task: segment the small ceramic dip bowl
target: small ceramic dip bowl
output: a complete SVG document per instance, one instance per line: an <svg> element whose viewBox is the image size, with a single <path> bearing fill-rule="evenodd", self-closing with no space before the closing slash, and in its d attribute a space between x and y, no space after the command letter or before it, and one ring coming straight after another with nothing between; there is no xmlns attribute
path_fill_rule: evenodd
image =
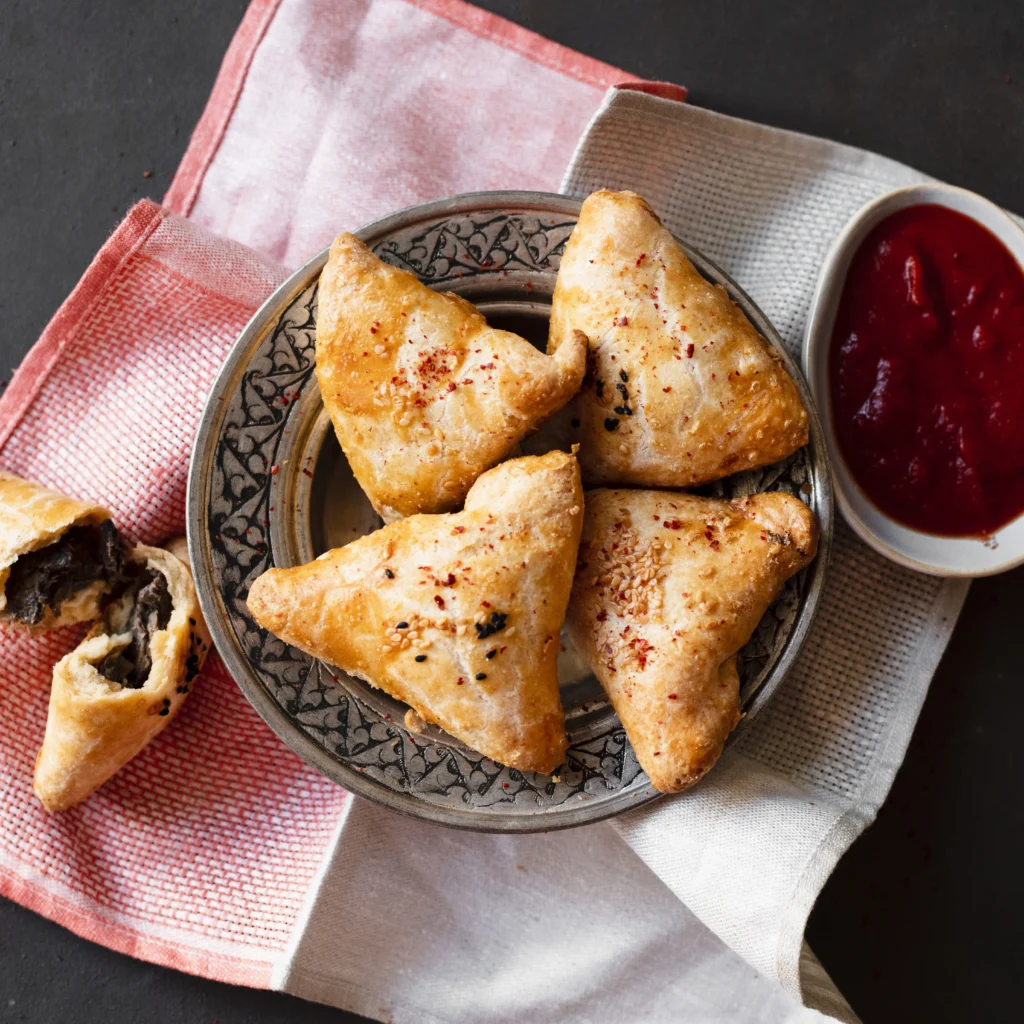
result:
<svg viewBox="0 0 1024 1024"><path fill-rule="evenodd" d="M839 504L849 524L866 543L890 559L906 567L934 575L974 577L998 573L1024 563L1024 513L984 536L953 536L930 533L904 524L880 509L857 482L838 442L829 365L835 324L851 263L868 234L890 216L913 205L934 204L965 215L984 227L1003 244L1020 266L1024 268L1024 231L996 205L969 191L941 184L924 184L897 189L865 205L849 222L831 246L822 267L808 317L802 353L806 377L820 413L825 439L831 458Z"/></svg>

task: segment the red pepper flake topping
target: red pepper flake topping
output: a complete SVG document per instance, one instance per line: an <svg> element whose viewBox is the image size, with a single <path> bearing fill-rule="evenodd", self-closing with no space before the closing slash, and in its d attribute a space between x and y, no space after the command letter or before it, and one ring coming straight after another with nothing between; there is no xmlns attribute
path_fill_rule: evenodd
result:
<svg viewBox="0 0 1024 1024"><path fill-rule="evenodd" d="M686 350L686 355L689 359L693 357L695 347L693 343L688 343Z"/></svg>
<svg viewBox="0 0 1024 1024"><path fill-rule="evenodd" d="M456 582L456 578L454 574L450 572L443 584L448 587L453 587Z"/></svg>
<svg viewBox="0 0 1024 1024"><path fill-rule="evenodd" d="M464 526L455 526L452 531L452 534L460 534L466 531Z"/></svg>
<svg viewBox="0 0 1024 1024"><path fill-rule="evenodd" d="M671 386L667 386L662 389L664 393L667 393L672 391L672 387Z"/></svg>
<svg viewBox="0 0 1024 1024"><path fill-rule="evenodd" d="M682 525L681 521L677 519L666 519L662 524L664 528L675 530L681 529Z"/></svg>
<svg viewBox="0 0 1024 1024"><path fill-rule="evenodd" d="M607 617L607 611L602 609L596 617L597 621L602 622L606 621Z"/></svg>
<svg viewBox="0 0 1024 1024"><path fill-rule="evenodd" d="M371 327L370 329L370 333L374 335L377 333L376 327Z"/></svg>
<svg viewBox="0 0 1024 1024"><path fill-rule="evenodd" d="M443 598L439 595L434 595L434 601L441 610L445 610L445 602Z"/></svg>
<svg viewBox="0 0 1024 1024"><path fill-rule="evenodd" d="M645 639L640 637L636 637L629 641L628 646L632 649L637 662L641 670L645 669L648 661L650 653L655 648Z"/></svg>
<svg viewBox="0 0 1024 1024"><path fill-rule="evenodd" d="M646 258L647 253L641 253L639 257L635 260L635 266L639 267L643 262Z"/></svg>
<svg viewBox="0 0 1024 1024"><path fill-rule="evenodd" d="M668 695L668 699L672 700L676 700L677 699L677 695L676 693L672 693Z"/></svg>
<svg viewBox="0 0 1024 1024"><path fill-rule="evenodd" d="M279 465L273 465L270 469L270 475L277 475L279 472Z"/></svg>

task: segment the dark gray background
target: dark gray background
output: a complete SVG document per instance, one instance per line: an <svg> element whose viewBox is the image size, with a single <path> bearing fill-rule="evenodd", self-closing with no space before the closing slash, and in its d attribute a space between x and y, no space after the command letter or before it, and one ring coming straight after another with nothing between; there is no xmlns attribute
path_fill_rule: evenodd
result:
<svg viewBox="0 0 1024 1024"><path fill-rule="evenodd" d="M686 84L695 104L877 150L1024 213L1024 9L1019 0L992 3L792 0L725 2L594 0L492 0L481 5L556 40L637 74ZM904 766L879 820L853 848L829 881L810 920L809 941L865 1023L1020 1019L1013 1011L1024 947L1021 926L1020 686L1024 649L1019 600L1024 569L973 584L966 608L931 690ZM20 360L129 205L142 196L161 198L181 156L245 6L241 0L121 0L5 2L0 30L0 379ZM84 941L18 906L0 902L0 1021L209 1022L354 1021L359 1018L283 996L220 985L129 959Z"/></svg>

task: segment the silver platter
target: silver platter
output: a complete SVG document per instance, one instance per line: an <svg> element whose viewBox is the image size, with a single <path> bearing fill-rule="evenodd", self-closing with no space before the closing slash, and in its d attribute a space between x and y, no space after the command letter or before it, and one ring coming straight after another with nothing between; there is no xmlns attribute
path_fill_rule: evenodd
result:
<svg viewBox="0 0 1024 1024"><path fill-rule="evenodd" d="M524 832L571 827L609 817L659 797L640 768L614 711L565 636L558 668L570 742L566 763L549 776L520 772L486 758L438 730L412 735L402 725L405 707L382 692L284 644L254 623L244 603L251 582L269 567L298 565L382 525L349 471L324 410L313 370L318 276L327 259L326 249L295 273L264 304L237 340L210 394L194 447L188 491L189 546L202 608L226 666L263 719L305 761L351 791L402 812L446 825L483 831ZM580 209L579 200L533 191L466 194L403 210L357 232L380 258L413 272L436 290L457 292L476 304L494 325L516 331L542 348L560 255ZM822 526L818 559L788 583L739 656L743 719L730 744L768 701L799 653L821 597L833 525L831 478L821 431L804 381L767 318L733 281L700 253L684 247L705 278L723 284L761 334L780 350L811 414L810 444L780 464L735 475L704 490L727 497L781 488L796 494L814 509Z"/></svg>

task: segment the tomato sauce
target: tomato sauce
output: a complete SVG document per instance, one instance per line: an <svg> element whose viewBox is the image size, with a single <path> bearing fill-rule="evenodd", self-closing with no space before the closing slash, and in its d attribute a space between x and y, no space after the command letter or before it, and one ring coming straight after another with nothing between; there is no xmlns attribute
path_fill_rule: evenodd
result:
<svg viewBox="0 0 1024 1024"><path fill-rule="evenodd" d="M938 205L922 204L892 214L868 235L851 261L831 340L829 370L834 426L842 455L860 487L879 509L908 526L931 533L952 536L988 535L1024 511L1024 274L1013 256L993 234L970 218Z"/></svg>

